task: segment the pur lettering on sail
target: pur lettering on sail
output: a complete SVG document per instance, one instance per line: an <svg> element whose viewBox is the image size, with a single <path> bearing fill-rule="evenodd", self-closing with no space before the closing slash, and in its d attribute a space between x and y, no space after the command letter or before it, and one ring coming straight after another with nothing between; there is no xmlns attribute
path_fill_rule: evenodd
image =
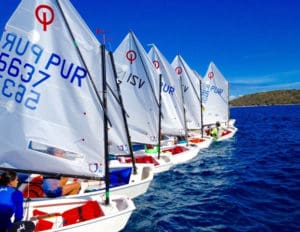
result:
<svg viewBox="0 0 300 232"><path fill-rule="evenodd" d="M69 63L66 59L62 59L58 54L52 53L48 60L46 65L45 66L45 70L59 68L60 70L60 74L63 79L69 79L71 84L72 83L76 83L78 87L82 87L82 79L86 78L87 74L87 71L83 68L79 66L74 67L76 66L72 63Z"/></svg>
<svg viewBox="0 0 300 232"><path fill-rule="evenodd" d="M223 92L223 89L221 88L216 87L218 86L212 85L210 89L210 91L214 92L215 94L219 94L221 96Z"/></svg>
<svg viewBox="0 0 300 232"><path fill-rule="evenodd" d="M35 68L34 66L41 62L44 49L40 46L36 44L33 44L28 40L22 37L17 37L17 35L12 33L7 33L1 46L1 49L9 52L15 55L20 58L16 58L15 59L12 69L16 70L8 73L13 75L19 72L17 69L17 65L22 65L21 58L26 55L32 57L30 60L32 64L23 65L23 68L30 67ZM58 70L53 70L59 68L60 77L64 79L68 79L71 83L81 87L83 79L87 77L87 72L84 68L67 61L58 54L52 53L47 60L44 69L50 73ZM4 69L6 64L4 59L0 60L2 65L2 69L0 66L0 71L4 71ZM2 55L1 57L10 56L5 53L7 55ZM50 77L49 73L47 76ZM36 86L38 85L34 84Z"/></svg>
<svg viewBox="0 0 300 232"><path fill-rule="evenodd" d="M87 72L84 68L66 60L59 55L54 53L49 54L45 52L43 47L37 44L32 43L28 39L13 33L4 33L0 42L0 46L1 50L0 55L0 95L4 96L6 100L11 100L19 104L23 104L27 108L34 111L38 106L42 93L38 87L46 82L51 78L61 78L64 80L69 80L70 83L81 88L83 80L87 77ZM54 74L59 73L59 76Z"/></svg>
<svg viewBox="0 0 300 232"><path fill-rule="evenodd" d="M43 53L43 48L36 44L31 44L29 40L24 41L26 40L25 39L21 37L18 38L16 34L8 33L7 32L4 43L1 47L2 50L6 50L5 49L10 52L14 52L13 51L19 56L24 56L25 53L28 52L32 55L33 55L34 59L33 59L35 64L37 64L39 61Z"/></svg>
<svg viewBox="0 0 300 232"><path fill-rule="evenodd" d="M175 87L172 86L166 83L162 82L161 83L162 91L169 94L173 96L175 91Z"/></svg>

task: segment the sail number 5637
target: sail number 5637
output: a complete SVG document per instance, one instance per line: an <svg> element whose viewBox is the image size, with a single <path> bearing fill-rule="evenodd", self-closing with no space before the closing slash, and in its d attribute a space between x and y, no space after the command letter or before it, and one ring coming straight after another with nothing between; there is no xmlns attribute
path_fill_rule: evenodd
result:
<svg viewBox="0 0 300 232"><path fill-rule="evenodd" d="M26 63L23 65L21 60L17 58L13 58L9 61L9 55L2 52L0 55L0 80L3 79L2 86L0 90L2 95L8 98L13 98L18 103L24 102L24 106L32 110L36 109L38 103L40 98L40 93L32 89L30 91L28 88L28 83L31 82L33 88L37 86L50 77L50 75L40 70L38 71L39 75L38 80L32 83L33 76L36 70L34 66L28 63ZM10 76L4 79L2 74L1 74L6 72ZM24 84L20 83L20 81L15 79L19 77Z"/></svg>
<svg viewBox="0 0 300 232"><path fill-rule="evenodd" d="M12 80L8 78L4 80L1 90L2 95L10 99L12 96L17 103L22 103L24 99L24 95L28 92L26 88L23 84L18 84L17 86L13 79ZM32 110L36 109L38 103L40 98L40 93L37 92L33 90L30 90L30 92L26 98L24 102L25 107L26 107Z"/></svg>

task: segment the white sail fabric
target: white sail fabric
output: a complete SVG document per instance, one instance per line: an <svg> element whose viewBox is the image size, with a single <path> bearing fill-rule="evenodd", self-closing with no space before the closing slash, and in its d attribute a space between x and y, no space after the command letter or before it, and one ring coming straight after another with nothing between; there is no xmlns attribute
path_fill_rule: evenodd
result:
<svg viewBox="0 0 300 232"><path fill-rule="evenodd" d="M41 0L36 1L28 0L23 0L8 21L0 43L1 55L0 80L0 131L4 133L0 142L0 167L9 167L40 172L58 173L68 175L89 175L102 176L104 168L103 114L102 101L96 93L95 88L101 97L102 91L101 60L99 43L69 1ZM65 151L64 158L52 156L51 152L55 147ZM92 85L91 78L96 82L96 87Z"/></svg>
<svg viewBox="0 0 300 232"><path fill-rule="evenodd" d="M203 112L203 121L204 125L215 124L217 121L222 122L227 122L229 118L228 107L229 107L228 96L228 83L222 74L213 62L211 62L205 75L202 82L202 102L204 107Z"/></svg>
<svg viewBox="0 0 300 232"><path fill-rule="evenodd" d="M201 84L202 78L200 74L195 70L193 70L193 73L196 78L197 79L194 79L193 83L195 84L196 90L199 97L201 100Z"/></svg>
<svg viewBox="0 0 300 232"><path fill-rule="evenodd" d="M180 79L178 77L171 65L155 45L152 46L148 54L158 72L158 73L162 75L161 90L161 102L162 112L161 131L163 134L176 135L185 135L184 120L184 113L182 104L181 87Z"/></svg>
<svg viewBox="0 0 300 232"><path fill-rule="evenodd" d="M131 141L136 142L150 144L158 144L158 129L159 107L158 109L159 80L158 75L152 63L144 49L133 32L129 32L114 52L114 57L117 69L119 83L123 100L125 110L127 114L127 119Z"/></svg>
<svg viewBox="0 0 300 232"><path fill-rule="evenodd" d="M193 71L183 59L180 55L177 55L171 64L177 74L181 78L182 82L182 86L184 103L186 111L186 117L187 129L202 129L201 116L201 112L200 89L199 84L200 86L200 80L195 75Z"/></svg>
<svg viewBox="0 0 300 232"><path fill-rule="evenodd" d="M116 155L125 154L129 154L129 143L126 132L125 123L123 116L122 107L119 91L117 87L117 74L113 68L112 59L112 53L110 57L107 51L106 54L106 70L107 92L107 100L108 102L107 107L107 111L109 118L110 126L108 131L109 137L109 152Z"/></svg>

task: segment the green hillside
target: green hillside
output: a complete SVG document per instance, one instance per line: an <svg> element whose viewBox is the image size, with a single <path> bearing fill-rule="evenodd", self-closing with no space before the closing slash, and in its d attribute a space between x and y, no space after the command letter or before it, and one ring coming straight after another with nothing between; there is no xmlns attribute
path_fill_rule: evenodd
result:
<svg viewBox="0 0 300 232"><path fill-rule="evenodd" d="M231 100L230 103L231 106L243 106L262 105L266 105L287 104L300 104L300 90L292 89L294 90L283 90L264 92L247 95Z"/></svg>

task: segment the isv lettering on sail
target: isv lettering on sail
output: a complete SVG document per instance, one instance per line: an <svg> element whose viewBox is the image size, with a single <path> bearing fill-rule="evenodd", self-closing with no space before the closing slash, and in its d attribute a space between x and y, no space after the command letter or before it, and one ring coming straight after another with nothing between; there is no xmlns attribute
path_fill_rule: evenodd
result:
<svg viewBox="0 0 300 232"><path fill-rule="evenodd" d="M60 74L59 76L63 79L69 81L74 87L81 87L85 78L87 77L87 72L84 68L66 60L58 54L54 53L45 53L43 47L37 44L31 43L29 40L12 33L3 34L0 44L1 49L0 58L0 95L9 98L31 110L35 110L38 106L41 95L37 87L44 83L51 78L51 73L55 72ZM26 58L26 57L30 57L30 59Z"/></svg>
<svg viewBox="0 0 300 232"><path fill-rule="evenodd" d="M134 86L137 86L139 89L142 88L145 83L145 81L141 78L138 76L134 74L130 73L127 79L126 78L126 82L127 82Z"/></svg>

